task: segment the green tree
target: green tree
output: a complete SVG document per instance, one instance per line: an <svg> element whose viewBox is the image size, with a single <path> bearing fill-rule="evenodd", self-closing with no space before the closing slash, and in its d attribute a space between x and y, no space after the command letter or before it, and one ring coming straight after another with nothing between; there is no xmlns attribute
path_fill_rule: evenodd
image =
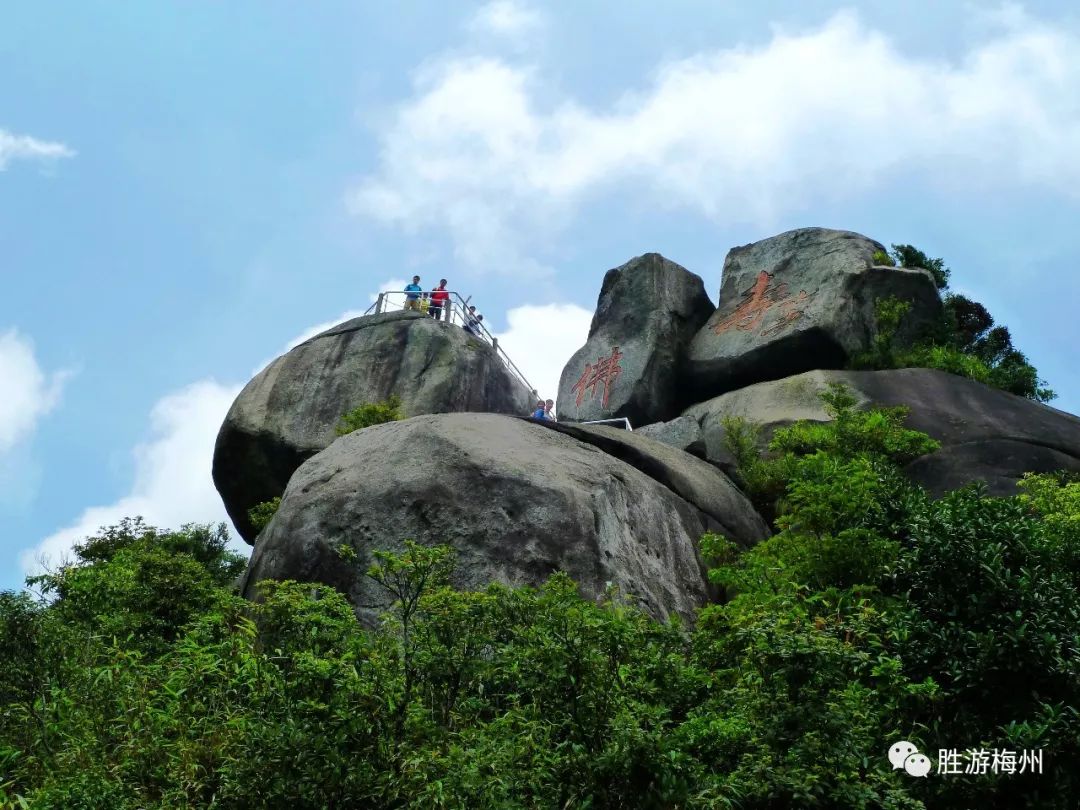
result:
<svg viewBox="0 0 1080 810"><path fill-rule="evenodd" d="M138 517L104 529L73 548L75 561L55 571L32 578L27 582L56 600L50 612L72 625L83 625L92 632L123 640L128 639L138 649L157 652L174 639L185 624L212 605L219 589L229 587L243 569L244 559L226 548L229 537L226 526L188 525L177 531L163 531L145 524Z"/></svg>
<svg viewBox="0 0 1080 810"><path fill-rule="evenodd" d="M364 627L343 594L314 583L265 582L255 603L229 592L233 564L213 531L164 532L129 521L89 539L46 598L0 593L0 806L100 808L394 807L817 808L1074 808L1080 793L1074 762L1080 755L1080 671L1076 654L1080 616L1080 482L1067 475L1028 476L1016 498L988 498L972 487L933 500L903 476L900 465L935 446L929 438L904 427L902 410L857 410L849 392L837 387L825 394L832 422L797 423L776 433L765 458L758 452L753 425L737 435L741 464L755 463L776 498L774 536L746 551L718 534L703 537L702 551L727 600L703 608L694 627L656 622L614 588L598 600L584 600L565 573L536 588L451 589L452 550L408 544L402 554L379 553L370 573L396 601L377 626ZM892 770L884 754L900 738L933 752L937 747L1043 748L1044 774L917 780ZM133 583L143 568L147 584L176 590L156 613ZM180 561L171 578L155 568L165 547Z"/></svg>
<svg viewBox="0 0 1080 810"><path fill-rule="evenodd" d="M944 297L944 321L924 339L912 346L902 347L895 345L895 336L910 307L909 303L890 296L875 302L876 327L873 340L868 350L852 358L850 366L854 368L884 369L912 367L933 368L973 379L1020 396L1043 402L1053 399L1055 394L1039 376L1024 354L1015 348L1008 328L995 324L993 318L983 305L959 294L949 294Z"/></svg>
<svg viewBox="0 0 1080 810"><path fill-rule="evenodd" d="M262 531L270 522L280 507L281 501L281 496L260 503L248 510L248 518L257 533Z"/></svg>
<svg viewBox="0 0 1080 810"><path fill-rule="evenodd" d="M947 289L951 272L945 265L942 258L931 258L920 250L909 244L892 244L892 255L897 265L907 268L921 268L929 271L934 278L936 284L939 289Z"/></svg>
<svg viewBox="0 0 1080 810"><path fill-rule="evenodd" d="M1080 621L1080 497L1076 482L1060 476L1032 476L1024 481L1022 497L989 499L973 486L934 500L902 477L896 465L919 449L920 440L891 420L870 431L868 414L846 411L844 423L796 424L771 447L794 454L774 536L741 555L723 538L707 537L702 549L716 562L712 577L735 597L723 608L708 608L724 621L786 621L787 640L799 637L792 623L801 614L821 632L839 626L854 649L873 651L876 675L889 674L866 692L855 716L873 720L884 739L909 739L925 746L1054 750L1055 760L1041 776L939 781L912 789L933 807L1068 807L1080 793L1080 783L1068 765L1080 752L1080 667L1075 652ZM802 734L818 733L820 726L788 720L786 742L761 754L770 764L751 778L772 796L783 789L770 782L780 775L776 751L795 751ZM815 806L806 796L792 798L815 767L807 758L786 795L792 803ZM757 681L794 676L783 657L760 669ZM875 806L886 799L837 798L842 787L834 784L828 806ZM848 611L854 605L875 622L853 629ZM810 783L819 785L834 780L842 765L837 764ZM772 707L801 706L813 697L801 696L789 704L773 700ZM763 727L764 719L746 724L747 733ZM772 651L781 642L775 637L761 649ZM732 637L721 632L716 643L730 644ZM705 641L705 622L698 629L698 643ZM861 681L850 674L849 690Z"/></svg>
<svg viewBox="0 0 1080 810"><path fill-rule="evenodd" d="M957 293L945 296L944 302L949 339L946 345L957 352L976 359L985 370L981 375L988 384L1021 396L1044 402L1053 399L1055 395L1045 384L1024 354L1015 348L1008 327L995 324L993 318L983 305Z"/></svg>

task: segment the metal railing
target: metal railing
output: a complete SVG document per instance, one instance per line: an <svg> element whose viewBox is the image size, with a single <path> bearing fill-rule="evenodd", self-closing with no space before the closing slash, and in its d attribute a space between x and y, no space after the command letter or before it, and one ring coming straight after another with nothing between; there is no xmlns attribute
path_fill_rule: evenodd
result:
<svg viewBox="0 0 1080 810"><path fill-rule="evenodd" d="M474 336L489 343L509 370L531 393L534 399L538 398L537 390L529 382L500 345L497 337L490 333L482 321L475 320L468 309L471 296L464 298L456 291L445 290L447 297L436 320L464 328ZM432 291L425 291L421 293L407 293L403 291L385 291L379 293L377 299L364 314L377 314L410 309L409 302L416 301L422 306L420 310L429 314Z"/></svg>

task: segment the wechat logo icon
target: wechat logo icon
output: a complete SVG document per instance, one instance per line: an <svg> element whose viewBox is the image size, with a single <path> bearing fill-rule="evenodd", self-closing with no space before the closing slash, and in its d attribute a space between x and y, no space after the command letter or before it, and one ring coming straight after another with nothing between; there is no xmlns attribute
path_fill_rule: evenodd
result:
<svg viewBox="0 0 1080 810"><path fill-rule="evenodd" d="M901 741L892 745L888 753L889 760L895 770L902 769L909 775L915 777L926 777L931 769L931 763L928 757L920 753L915 745L907 741Z"/></svg>

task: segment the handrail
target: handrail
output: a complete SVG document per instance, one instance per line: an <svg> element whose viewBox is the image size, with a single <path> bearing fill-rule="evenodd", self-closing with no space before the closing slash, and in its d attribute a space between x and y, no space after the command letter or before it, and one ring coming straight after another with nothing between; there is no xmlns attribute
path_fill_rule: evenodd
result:
<svg viewBox="0 0 1080 810"><path fill-rule="evenodd" d="M499 344L498 338L491 333L482 322L477 321L472 327L482 334L471 333L482 339L486 336L490 344L510 371L531 393L535 399L539 394ZM448 304L438 320L465 327L470 316L467 308L472 296L463 299L457 291L441 290L448 295ZM417 293L400 290L379 292L375 302L363 314L378 314L389 311L392 304L391 297L402 297L401 311L406 308L404 301L410 293L429 300L434 290Z"/></svg>

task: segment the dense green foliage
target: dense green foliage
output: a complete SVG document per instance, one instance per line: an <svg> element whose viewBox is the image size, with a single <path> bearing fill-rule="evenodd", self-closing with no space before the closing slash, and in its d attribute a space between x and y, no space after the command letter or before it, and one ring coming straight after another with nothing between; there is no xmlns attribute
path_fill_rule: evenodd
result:
<svg viewBox="0 0 1080 810"><path fill-rule="evenodd" d="M82 624L91 635L125 640L126 645L147 653L158 652L176 638L184 624L211 606L221 589L230 587L244 567L244 560L226 549L228 534L226 526L187 526L173 533L144 525L140 519L128 519L77 545L74 550L81 564L67 566L56 572L32 578L28 583L46 596L56 598L48 613L63 624Z"/></svg>
<svg viewBox="0 0 1080 810"><path fill-rule="evenodd" d="M262 502L248 510L248 516L249 520L256 532L260 532L268 525L279 508L281 503L281 496Z"/></svg>
<svg viewBox="0 0 1080 810"><path fill-rule="evenodd" d="M1013 345L1011 335L1007 327L997 324L984 306L959 294L947 294L944 300L948 332L950 337L949 347L963 354L981 361L987 368L987 384L1015 394L1044 402L1054 399L1055 395L1039 377L1037 371L1029 362L1026 356Z"/></svg>
<svg viewBox="0 0 1080 810"><path fill-rule="evenodd" d="M894 266L897 264L891 255L883 250L876 250L872 256L872 263L876 266Z"/></svg>
<svg viewBox="0 0 1080 810"><path fill-rule="evenodd" d="M337 429L337 435L342 436L367 427L403 419L402 400L396 395L391 395L387 400L376 403L365 403L343 415Z"/></svg>
<svg viewBox="0 0 1080 810"><path fill-rule="evenodd" d="M1031 476L1015 499L991 499L970 488L934 501L899 475L899 464L934 447L926 436L903 428L903 410L856 412L846 390L828 393L832 424L795 424L774 434L768 459L756 454L751 426L730 422L745 483L775 516L775 536L746 552L718 535L706 535L702 548L728 601L704 608L694 629L655 623L615 592L600 604L582 600L566 576L556 575L542 588L457 592L446 586L455 561L449 548L409 545L403 555L380 554L368 574L398 601L377 629L364 629L342 596L320 585L267 582L256 605L237 598L227 587L238 567L219 530L193 526L170 534L130 521L82 544L73 565L35 581L51 598L0 594L0 802L47 808L601 807L786 808L1074 808L1080 801L1080 656L1080 483L1061 476ZM901 738L912 741L936 763L938 748L1044 749L1044 774L909 776L890 767L885 751Z"/></svg>
<svg viewBox="0 0 1080 810"><path fill-rule="evenodd" d="M951 271L945 265L943 259L939 258L932 259L926 254L912 245L905 244L901 245L892 244L892 257L897 266L912 268L920 268L928 270L934 278L939 289L947 289Z"/></svg>
<svg viewBox="0 0 1080 810"><path fill-rule="evenodd" d="M741 555L720 538L707 538L706 547L722 563L712 574L735 597L726 605L707 609L703 614L801 617L819 630L834 628L867 654L875 653L878 678L858 681L875 696L862 706L893 725L891 739L907 738L933 754L938 748L1044 748L1049 759L1043 776L941 777L920 794L931 807L1068 807L1080 800L1080 781L1069 764L1080 754L1080 535L1080 483L1053 476L1031 476L1022 483L1023 495L1009 499L986 498L975 488L965 488L935 502L899 474L898 464L934 448L930 439L902 427L903 409L856 412L849 394L836 387L824 397L835 421L829 424L802 423L775 432L767 460L748 452L745 425L728 444L752 470L747 478L759 499L774 496L777 477L786 481L775 508L778 534ZM896 707L888 707L884 686L900 697ZM838 806L863 806L844 798Z"/></svg>
<svg viewBox="0 0 1080 810"><path fill-rule="evenodd" d="M893 297L884 298L876 302L876 333L870 350L854 358L851 365L856 368L884 369L912 367L933 368L973 379L1020 396L1046 403L1055 397L1024 354L1015 347L1008 327L997 325L985 306L962 295L947 292L943 298L944 320L913 346L895 346L895 337L904 317L910 309L910 303ZM893 258L902 267L920 267L930 271L939 289L947 291L950 272L941 258L932 259L912 245L893 245ZM879 264L879 256L875 254L874 263Z"/></svg>

